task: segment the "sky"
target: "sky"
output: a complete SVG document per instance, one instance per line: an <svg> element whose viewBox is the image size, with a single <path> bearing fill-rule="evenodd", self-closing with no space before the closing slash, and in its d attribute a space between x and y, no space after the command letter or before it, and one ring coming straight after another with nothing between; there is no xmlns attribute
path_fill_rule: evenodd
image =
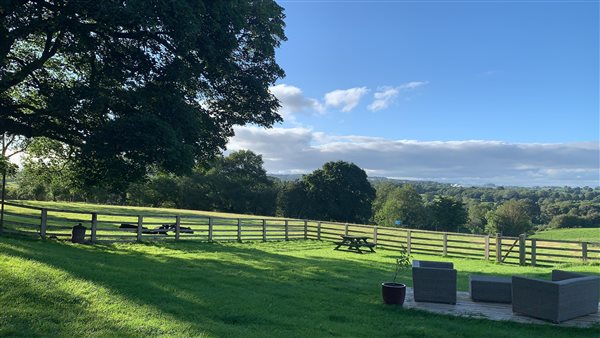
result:
<svg viewBox="0 0 600 338"><path fill-rule="evenodd" d="M329 161L342 160L354 162L372 176L468 184L488 184L526 186L600 186L599 19L599 1L280 1L279 5L285 8L287 39L277 51L277 60L287 75L270 88L282 105L279 111L285 121L269 129L252 126L239 127L227 150L249 149L263 155L267 172L277 174L308 173Z"/></svg>

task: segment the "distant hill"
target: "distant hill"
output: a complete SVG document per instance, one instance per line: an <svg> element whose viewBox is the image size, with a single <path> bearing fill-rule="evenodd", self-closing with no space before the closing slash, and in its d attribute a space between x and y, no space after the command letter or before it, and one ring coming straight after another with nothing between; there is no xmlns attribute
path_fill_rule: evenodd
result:
<svg viewBox="0 0 600 338"><path fill-rule="evenodd" d="M461 185L446 183L441 183L433 181L413 180L409 180L395 179L384 177L373 176L368 178L368 180L373 183L378 183L387 182L400 185L406 184L419 185L437 185L447 187L455 186L454 187ZM303 174L268 174L268 176L278 179L284 182L294 181L302 179Z"/></svg>

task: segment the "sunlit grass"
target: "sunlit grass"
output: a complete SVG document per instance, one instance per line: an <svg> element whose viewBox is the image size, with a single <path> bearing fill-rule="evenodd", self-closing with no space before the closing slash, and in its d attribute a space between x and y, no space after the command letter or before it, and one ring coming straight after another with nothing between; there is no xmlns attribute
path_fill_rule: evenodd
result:
<svg viewBox="0 0 600 338"><path fill-rule="evenodd" d="M459 318L436 315L382 305L379 284L392 278L395 252L385 250L363 255L333 250L330 243L311 241L232 243L208 243L197 241L79 245L53 240L36 240L4 237L0 239L0 330L0 336L185 336L301 337L334 336L378 337L383 336L496 336L500 337L531 336L591 336L600 334L598 329L573 329ZM421 259L453 261L459 273L459 290L467 290L468 274L475 273L502 275L524 274L548 278L549 269L496 264L484 261L426 256L415 256ZM588 273L598 273L599 265L576 265L562 268ZM411 284L410 272L406 271L399 276L399 281Z"/></svg>
<svg viewBox="0 0 600 338"><path fill-rule="evenodd" d="M530 237L540 239L563 240L581 241L596 242L600 242L600 228L570 228L568 229L553 229L539 232Z"/></svg>

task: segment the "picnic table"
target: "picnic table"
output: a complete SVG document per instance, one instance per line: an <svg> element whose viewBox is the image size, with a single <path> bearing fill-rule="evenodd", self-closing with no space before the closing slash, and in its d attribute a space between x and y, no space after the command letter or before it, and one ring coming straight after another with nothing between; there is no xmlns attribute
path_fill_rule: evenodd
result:
<svg viewBox="0 0 600 338"><path fill-rule="evenodd" d="M345 246L351 251L355 251L362 254L363 250L360 249L365 247L369 249L371 253L376 251L373 249L376 245L376 244L368 242L369 237L365 236L357 236L341 235L343 241L334 243L338 246L333 250L339 250L340 247Z"/></svg>

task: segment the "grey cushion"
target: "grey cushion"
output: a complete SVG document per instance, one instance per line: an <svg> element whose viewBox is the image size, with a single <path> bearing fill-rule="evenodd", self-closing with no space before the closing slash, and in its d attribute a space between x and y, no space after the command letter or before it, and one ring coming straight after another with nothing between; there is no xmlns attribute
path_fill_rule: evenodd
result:
<svg viewBox="0 0 600 338"><path fill-rule="evenodd" d="M513 312L524 314L532 317L551 321L557 323L578 317L598 312L598 300L600 296L600 276L587 276L579 277L574 275L580 275L564 271L555 270L552 274L554 281L514 276L512 278L512 305Z"/></svg>
<svg viewBox="0 0 600 338"><path fill-rule="evenodd" d="M478 275L470 275L469 288L472 300L477 301L511 303L512 297L512 292L511 288L512 280L510 277L501 277Z"/></svg>

